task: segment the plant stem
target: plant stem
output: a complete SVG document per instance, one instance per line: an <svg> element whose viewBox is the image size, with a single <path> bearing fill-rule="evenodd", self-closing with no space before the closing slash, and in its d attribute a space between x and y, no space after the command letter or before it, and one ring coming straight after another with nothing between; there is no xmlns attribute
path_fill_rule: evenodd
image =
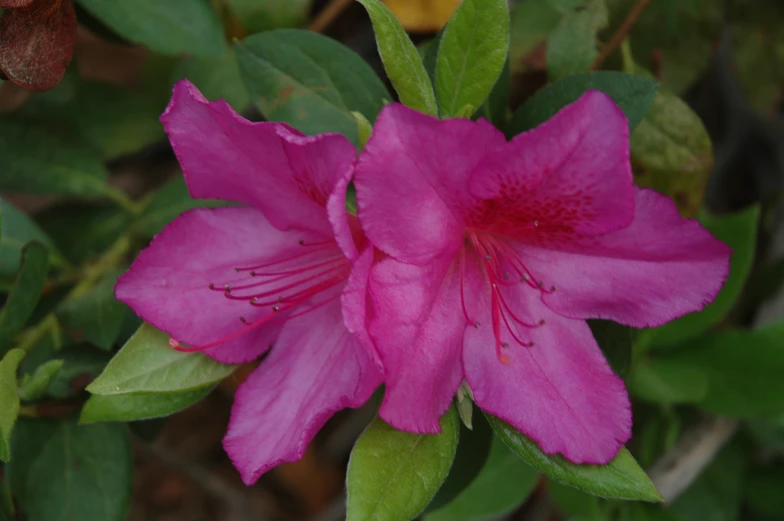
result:
<svg viewBox="0 0 784 521"><path fill-rule="evenodd" d="M139 215L143 209L143 206L129 198L121 190L111 187L107 187L106 192L106 196L128 212L133 215Z"/></svg>
<svg viewBox="0 0 784 521"><path fill-rule="evenodd" d="M614 51L616 47L622 43L642 12L648 4L650 0L638 0L629 12L624 20L610 40L602 49L599 55L592 66L592 70L598 70L609 55Z"/></svg>

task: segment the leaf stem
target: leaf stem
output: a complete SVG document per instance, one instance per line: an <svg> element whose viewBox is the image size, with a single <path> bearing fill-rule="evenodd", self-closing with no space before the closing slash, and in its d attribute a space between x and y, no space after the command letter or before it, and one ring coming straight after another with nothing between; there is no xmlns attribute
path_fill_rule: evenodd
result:
<svg viewBox="0 0 784 521"><path fill-rule="evenodd" d="M627 35L634 25L639 17L651 0L637 0L636 4L632 7L624 20L610 40L602 49L599 55L592 66L592 70L598 70L610 54L623 42Z"/></svg>
<svg viewBox="0 0 784 521"><path fill-rule="evenodd" d="M135 216L140 214L143 210L143 206L125 195L125 193L118 189L111 187L107 187L105 195L129 213Z"/></svg>

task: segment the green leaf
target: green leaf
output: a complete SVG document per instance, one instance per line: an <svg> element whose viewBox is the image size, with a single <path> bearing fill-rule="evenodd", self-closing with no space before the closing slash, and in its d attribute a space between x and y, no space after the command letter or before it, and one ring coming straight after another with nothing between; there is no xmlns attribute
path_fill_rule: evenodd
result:
<svg viewBox="0 0 784 521"><path fill-rule="evenodd" d="M85 340L96 346L109 351L113 346L123 324L129 309L126 305L114 298L114 287L120 272L115 272L104 277L97 285L86 292L67 300L57 308L56 315L66 333L78 340Z"/></svg>
<svg viewBox="0 0 784 521"><path fill-rule="evenodd" d="M474 420L470 431L461 421L460 428L459 442L456 454L447 478L425 511L425 513L434 511L447 504L460 494L477 476L487 460L490 453L493 432L488 423L481 414L472 414ZM466 399L466 403L473 409L473 403L470 399Z"/></svg>
<svg viewBox="0 0 784 521"><path fill-rule="evenodd" d="M630 129L634 129L641 120L655 98L657 87L655 82L645 78L614 71L599 71L570 76L545 87L532 96L524 105L514 113L507 130L507 135L512 136L535 127L547 120L565 106L575 101L588 90L595 89L603 92L611 97L620 107L629 121Z"/></svg>
<svg viewBox="0 0 784 521"><path fill-rule="evenodd" d="M501 74L492 89L488 98L481 108L480 115L486 118L497 127L501 128L505 127L511 114L509 103L509 93L511 81L509 60L507 59L502 70Z"/></svg>
<svg viewBox="0 0 784 521"><path fill-rule="evenodd" d="M496 437L493 441L488 459L477 476L465 490L452 502L426 516L424 521L469 521L496 518L501 517L517 508L528 496L536 483L538 473L531 467L522 462Z"/></svg>
<svg viewBox="0 0 784 521"><path fill-rule="evenodd" d="M19 412L20 403L17 394L17 381L16 372L19 364L25 355L24 351L17 349L13 349L6 354L0 361L0 461L8 461L10 456L9 444L11 439L11 434Z"/></svg>
<svg viewBox="0 0 784 521"><path fill-rule="evenodd" d="M588 0L582 2L567 13L559 22L549 37L546 57L548 76L553 80L590 70L599 53L597 49L597 33L608 24L608 14L604 0Z"/></svg>
<svg viewBox="0 0 784 521"><path fill-rule="evenodd" d="M62 369L64 364L64 360L50 360L37 367L32 376L24 379L19 387L18 394L21 399L27 401L37 400L46 394L47 390L51 383L58 375Z"/></svg>
<svg viewBox="0 0 784 521"><path fill-rule="evenodd" d="M543 44L558 24L563 15L553 4L552 0L528 0L512 3L510 17L510 40L509 59L512 74L520 72L524 69L524 58L533 52L539 45Z"/></svg>
<svg viewBox="0 0 784 521"><path fill-rule="evenodd" d="M252 34L273 29L302 26L307 22L311 0L227 0L227 4L240 23L246 34Z"/></svg>
<svg viewBox="0 0 784 521"><path fill-rule="evenodd" d="M713 151L710 138L698 115L680 98L668 91L660 89L647 113L630 137L631 157L636 184L653 188L674 199L681 213L689 217L695 216L701 205L708 176L713 167Z"/></svg>
<svg viewBox="0 0 784 521"><path fill-rule="evenodd" d="M436 89L442 117L454 117L466 104L479 108L487 98L501 73L507 56L509 45L509 13L506 0L463 0L452 16L443 33L438 50L436 73Z"/></svg>
<svg viewBox="0 0 784 521"><path fill-rule="evenodd" d="M595 496L586 493L578 489L555 482L550 482L549 487L550 495L554 503L562 513L573 516L581 521L600 521L601 517L599 499Z"/></svg>
<svg viewBox="0 0 784 521"><path fill-rule="evenodd" d="M62 255L58 253L52 241L34 222L29 219L9 202L0 197L0 212L2 216L2 235L0 235L0 276L14 276L19 269L22 249L27 242L36 241L46 246L50 251L52 264L63 264Z"/></svg>
<svg viewBox="0 0 784 521"><path fill-rule="evenodd" d="M95 259L106 251L131 226L132 216L125 210L109 204L87 204L83 201L66 201L53 205L36 214L35 218L46 234L53 239L64 256L72 263L78 265Z"/></svg>
<svg viewBox="0 0 784 521"><path fill-rule="evenodd" d="M236 366L219 363L201 353L184 353L171 348L168 344L169 336L165 333L148 324L143 324L109 363L103 373L86 388L90 393L101 395L116 395L145 392L175 392L199 389L218 382L233 372Z"/></svg>
<svg viewBox="0 0 784 521"><path fill-rule="evenodd" d="M441 419L441 434L418 435L396 430L379 418L372 422L358 440L352 452L348 467L347 486L348 493L347 521L408 521L414 518L430 503L449 472L457 449L459 434L459 418L453 406Z"/></svg>
<svg viewBox="0 0 784 521"><path fill-rule="evenodd" d="M136 91L116 86L82 80L77 80L72 86L73 94L65 99L46 97L34 97L20 108L18 113L36 118L43 121L55 121L67 128L72 128L87 143L106 160L133 153L164 137L163 129L158 119L163 109L156 100Z"/></svg>
<svg viewBox="0 0 784 521"><path fill-rule="evenodd" d="M548 455L543 453L537 444L505 422L497 418L487 415L489 423L501 440L517 455L534 468L557 481L598 496L614 499L625 499L655 502L662 500L650 480L631 455L624 447L608 465L597 465L575 464L568 461L560 455Z"/></svg>
<svg viewBox="0 0 784 521"><path fill-rule="evenodd" d="M632 339L632 329L612 321L606 320L587 320L594 337L613 370L621 377L625 377L629 368L631 359Z"/></svg>
<svg viewBox="0 0 784 521"><path fill-rule="evenodd" d="M20 507L28 521L50 521L54 519L88 521L125 521L132 493L133 469L131 442L127 426L117 424L106 424L79 426L72 420L61 421L39 420L19 420L12 443L13 457L7 468L9 480Z"/></svg>
<svg viewBox="0 0 784 521"><path fill-rule="evenodd" d="M167 416L184 409L204 398L214 388L213 384L196 389L179 392L135 393L116 395L92 395L83 406L79 422L83 424L110 421L136 421Z"/></svg>
<svg viewBox="0 0 784 521"><path fill-rule="evenodd" d="M784 466L780 461L763 467L753 469L746 478L744 487L746 499L752 510L765 516L778 519L784 518L784 496L781 492L784 488Z"/></svg>
<svg viewBox="0 0 784 521"><path fill-rule="evenodd" d="M734 1L728 3L728 11L726 15L730 23L733 65L733 69L749 103L762 114L773 116L780 102L781 87L784 83L784 35L779 29L784 23L784 10L774 2Z"/></svg>
<svg viewBox="0 0 784 521"><path fill-rule="evenodd" d="M225 99L236 111L244 111L250 103L250 98L242 79L235 49L231 48L219 58L191 57L181 60L173 70L173 83L184 78L192 82L202 93L209 100ZM258 5L264 5L265 3L254 2Z"/></svg>
<svg viewBox="0 0 784 521"><path fill-rule="evenodd" d="M0 121L0 133L5 137L0 142L0 155L4 160L4 168L3 175L0 179L0 189L8 192L92 196L106 195L114 190L105 183L107 172L101 161L99 153L79 135L69 129L41 122L6 118Z"/></svg>
<svg viewBox="0 0 784 521"><path fill-rule="evenodd" d="M664 88L681 94L702 75L714 55L724 20L722 0L657 0L648 4L632 27L629 39L635 59L648 70L656 70ZM616 31L638 0L606 0L611 14L611 20L606 32L607 38Z"/></svg>
<svg viewBox="0 0 784 521"><path fill-rule="evenodd" d="M726 330L692 340L684 348L657 353L656 359L663 363L680 366L702 372L708 378L708 392L698 404L702 408L717 414L744 417L761 416L784 412L784 382L781 377L784 372L784 345L781 340L784 336L784 323L778 323L754 331L740 330Z"/></svg>
<svg viewBox="0 0 784 521"><path fill-rule="evenodd" d="M426 114L438 116L438 107L432 84L417 50L398 20L380 0L358 0L365 8L370 16L375 34L378 50L388 76L398 94L400 101L405 105Z"/></svg>
<svg viewBox="0 0 784 521"><path fill-rule="evenodd" d="M26 244L22 252L22 259L19 272L6 301L0 313L0 352L12 344L15 338L21 331L32 314L44 288L48 271L48 253L45 247L36 241Z"/></svg>
<svg viewBox="0 0 784 521"><path fill-rule="evenodd" d="M48 393L55 398L64 398L72 396L82 391L96 376L100 374L111 359L111 354L87 344L75 344L56 352L55 356L63 361L63 367L51 383L48 389Z"/></svg>
<svg viewBox="0 0 784 521"><path fill-rule="evenodd" d="M700 475L670 506L670 511L683 521L734 521L740 519L740 511L742 495L744 456L733 443L723 449L710 464L704 469Z"/></svg>
<svg viewBox="0 0 784 521"><path fill-rule="evenodd" d="M698 402L704 398L708 391L708 378L701 369L690 365L685 366L673 361L654 357L637 365L629 383L631 392L636 396L648 401L667 404L676 403L693 403Z"/></svg>
<svg viewBox="0 0 784 521"><path fill-rule="evenodd" d="M80 4L92 14L117 33L136 43L144 45L155 51L166 54L174 54L187 53L193 55L209 57L220 57L227 48L220 22L208 0L138 0L131 2L119 2L115 0L79 0Z"/></svg>
<svg viewBox="0 0 784 521"><path fill-rule="evenodd" d="M358 55L340 43L325 36L305 30L281 29L253 35L236 46L240 70L250 97L268 120L286 122L308 135L329 132L340 132L356 144L358 140L356 123L350 112L358 111L372 122L390 95L370 66Z"/></svg>
<svg viewBox="0 0 784 521"><path fill-rule="evenodd" d="M361 113L355 111L351 113L354 117L357 123L358 137L360 148L364 148L367 141L371 135L373 130L372 125Z"/></svg>
<svg viewBox="0 0 784 521"><path fill-rule="evenodd" d="M229 204L222 201L195 199L191 197L183 177L179 174L165 184L150 197L136 225L136 230L147 236L153 236L159 233L165 225L169 223L182 213L193 208L223 206Z"/></svg>
<svg viewBox="0 0 784 521"><path fill-rule="evenodd" d="M702 311L689 314L658 328L644 331L638 341L639 343L661 346L672 346L698 336L717 324L726 316L738 299L750 274L756 251L757 231L760 209L757 204L744 210L725 216L716 216L704 213L699 220L716 238L725 243L732 249L729 277L713 302L705 307Z"/></svg>

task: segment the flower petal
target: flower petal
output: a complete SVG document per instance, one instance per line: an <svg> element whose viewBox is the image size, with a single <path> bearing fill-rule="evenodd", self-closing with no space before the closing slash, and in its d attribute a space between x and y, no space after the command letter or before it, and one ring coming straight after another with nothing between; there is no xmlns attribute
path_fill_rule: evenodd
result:
<svg viewBox="0 0 784 521"><path fill-rule="evenodd" d="M347 407L357 407L364 404L381 382L381 377L365 348L343 327L339 301L287 322L276 346L269 355L238 389L227 433L224 439L224 447L246 484L251 485L266 471L284 461L296 461L301 458L308 444L323 425L335 412Z"/></svg>
<svg viewBox="0 0 784 521"><path fill-rule="evenodd" d="M358 162L355 179L360 220L369 240L378 248L401 261L423 265L430 261L433 257L454 249L462 240L462 210L471 206L473 199L466 189L469 174L487 152L505 144L504 136L484 119L477 122L463 119L440 120L417 112L397 103L384 107L378 118L371 136Z"/></svg>
<svg viewBox="0 0 784 521"><path fill-rule="evenodd" d="M440 433L439 419L450 405L463 377L460 359L460 352L466 321L460 309L460 274L450 259L436 258L430 265L421 267L387 258L376 263L370 272L369 289L368 331L384 366L386 389L380 412L381 417L397 429L419 433Z"/></svg>
<svg viewBox="0 0 784 521"><path fill-rule="evenodd" d="M490 311L489 288L481 294L472 293L472 309L482 326L466 330L463 358L467 381L480 408L506 421L537 442L546 454L560 453L574 463L604 464L610 461L631 436L631 412L629 399L622 380L612 372L585 322L562 317L548 310L541 302L536 291L525 286L516 286L514 292L505 291L505 300L517 316L534 323L544 317L545 324L535 328L523 328L508 318L521 340L534 342L532 347L519 345L503 328L502 339L510 344L503 354L509 357L505 364L500 361L494 348L495 342ZM482 277L477 270L471 278Z"/></svg>
<svg viewBox="0 0 784 521"><path fill-rule="evenodd" d="M605 318L635 327L655 327L690 312L699 310L714 299L729 274L730 249L714 237L696 221L681 218L672 200L651 190L638 189L636 193L636 216L629 228L601 236L584 238L573 243L554 244L548 249L524 245L517 248L527 267L543 281L545 287L555 286L557 290L543 296L544 302L553 310L563 315L576 318Z"/></svg>
<svg viewBox="0 0 784 521"><path fill-rule="evenodd" d="M347 189L353 175L353 167L338 181L327 202L327 214L333 230L335 239L347 258L353 262L360 256L358 248L364 248L367 242L361 229L360 224L356 216L349 213L346 207L346 201Z"/></svg>
<svg viewBox="0 0 784 521"><path fill-rule="evenodd" d="M234 201L258 208L276 228L285 229L294 226L315 231L332 232L324 208L335 187L353 167L356 151L346 138L337 134L324 134L313 137L306 137L286 125L266 122L252 123L237 115L225 101L208 102L190 82L182 80L175 86L172 99L161 119L182 167L192 197Z"/></svg>
<svg viewBox="0 0 784 521"><path fill-rule="evenodd" d="M367 329L368 303L368 283L371 269L373 265L375 250L371 247L367 247L353 264L350 276L341 296L341 302L343 313L343 320L346 327L365 347L372 356L380 371L384 371L379 357L374 344L370 337Z"/></svg>
<svg viewBox="0 0 784 521"><path fill-rule="evenodd" d="M225 207L213 209L197 209L186 212L169 224L136 259L130 269L117 281L115 296L127 304L146 321L167 332L178 341L192 345L205 345L235 333L245 327L240 320L242 316L249 323L270 313L268 308L250 306L247 300L229 300L220 289L210 290L210 283L221 289L226 284L245 283L249 278L246 273L238 274L233 268L250 266L266 261L291 258L302 251L299 240L318 242L321 236L306 232L283 232L270 225L261 212L251 208ZM279 335L280 325L255 326L250 331L204 352L222 363L237 363L252 360L266 351ZM332 255L340 252L335 244Z"/></svg>
<svg viewBox="0 0 784 521"><path fill-rule="evenodd" d="M581 234L599 234L623 228L631 222L634 211L633 181L629 159L629 133L627 120L618 106L606 95L597 91L588 91L575 102L567 106L540 126L517 136L505 146L489 155L471 175L470 190L475 197L494 201L493 209L508 226L500 232L513 234L520 229L529 229L535 221L544 229L548 227L559 229L565 227Z"/></svg>

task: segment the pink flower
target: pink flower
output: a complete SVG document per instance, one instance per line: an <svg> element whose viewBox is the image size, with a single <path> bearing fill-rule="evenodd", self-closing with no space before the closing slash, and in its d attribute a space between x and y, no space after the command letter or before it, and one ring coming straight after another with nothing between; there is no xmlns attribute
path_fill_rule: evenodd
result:
<svg viewBox="0 0 784 521"><path fill-rule="evenodd" d="M182 166L192 197L238 202L246 206L190 210L176 219L143 251L116 286L116 297L134 309L144 320L171 334L173 346L183 350L198 350L223 363L247 362L270 353L237 391L224 447L248 485L278 462L299 460L310 440L336 410L363 405L382 379L370 354L343 325L340 298L346 286L353 262L360 257L357 246L365 242L355 217L345 212L345 192L354 169L355 149L343 136L331 134L308 137L283 124L251 123L235 114L224 101L208 103L193 85L184 80L175 87L172 101L161 119Z"/></svg>
<svg viewBox="0 0 784 521"><path fill-rule="evenodd" d="M635 327L656 326L700 308L715 297L728 272L730 250L694 221L682 219L671 201L653 191L634 188L629 162L628 124L620 109L605 95L592 90L539 127L506 142L502 134L487 122L458 119L440 121L397 104L385 107L357 167L355 180L360 220L368 238L384 255L362 273L368 292L354 292L343 302L348 311L365 313L367 330L385 370L386 395L379 414L396 428L421 433L439 432L438 417L446 411L463 379L469 384L478 407L507 421L534 440L547 454L560 453L573 462L608 463L631 435L631 410L624 384L609 368L584 319L601 317Z"/></svg>

